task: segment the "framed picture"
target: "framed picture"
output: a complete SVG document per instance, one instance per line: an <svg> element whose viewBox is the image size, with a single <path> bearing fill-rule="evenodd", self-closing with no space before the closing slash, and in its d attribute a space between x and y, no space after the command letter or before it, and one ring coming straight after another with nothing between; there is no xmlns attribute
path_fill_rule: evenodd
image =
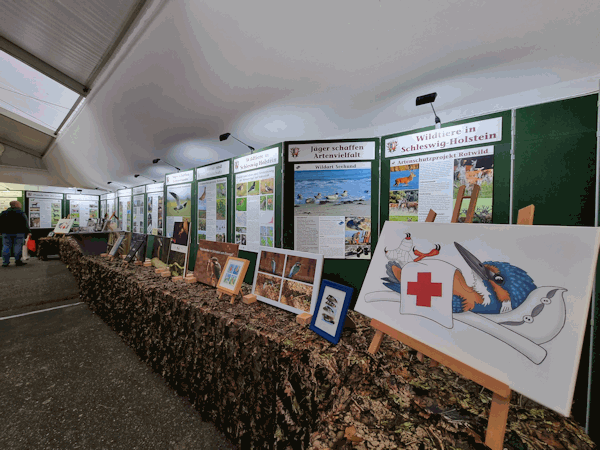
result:
<svg viewBox="0 0 600 450"><path fill-rule="evenodd" d="M320 285L324 259L324 255L267 247L259 247L259 254L254 277L252 293L256 295L258 300L297 314L308 313L313 314L318 292L316 287Z"/></svg>
<svg viewBox="0 0 600 450"><path fill-rule="evenodd" d="M353 288L338 284L324 279L321 285L317 302L310 326L310 329L327 340L335 344L339 342L350 302L352 297Z"/></svg>
<svg viewBox="0 0 600 450"><path fill-rule="evenodd" d="M229 256L221 273L221 275L217 285L217 289L231 295L236 295L239 291L250 262L247 260L235 257Z"/></svg>
<svg viewBox="0 0 600 450"><path fill-rule="evenodd" d="M69 219L61 219L57 224L54 230L55 235L56 234L65 234L69 233L69 232L73 226L75 219L67 218Z"/></svg>

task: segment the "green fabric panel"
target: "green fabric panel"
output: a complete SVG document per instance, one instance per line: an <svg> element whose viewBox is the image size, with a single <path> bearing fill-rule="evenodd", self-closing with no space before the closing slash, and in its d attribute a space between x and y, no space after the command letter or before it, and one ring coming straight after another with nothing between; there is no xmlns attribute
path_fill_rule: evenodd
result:
<svg viewBox="0 0 600 450"><path fill-rule="evenodd" d="M533 106L517 110L513 217L516 224L518 209L531 204L535 205L535 225L590 226L594 225L597 108L597 95L590 96Z"/></svg>
<svg viewBox="0 0 600 450"><path fill-rule="evenodd" d="M535 204L534 224L539 225L594 226L596 175L596 137L598 114L598 94L527 107L517 110L515 153L514 206L514 221L516 222L518 208ZM572 415L581 425L585 424L588 401L590 408L590 437L596 442L600 441L600 429L592 425L600 421L600 408L597 402L590 402L587 396L590 345L599 346L597 337L590 343L590 320L588 320L575 389ZM592 382L592 392L598 393L598 374L600 365L597 356L592 362L592 373L596 375ZM597 319L600 314L600 296L596 290L596 311L590 311ZM596 271L596 287L600 286L600 270Z"/></svg>
<svg viewBox="0 0 600 450"><path fill-rule="evenodd" d="M508 224L509 220L510 200L510 157L511 135L511 110L500 112L447 123L442 125L442 129L449 127L498 117L502 117L502 137L501 141L440 150L432 152L426 152L408 155L408 157L448 152L488 146L494 146L494 179L492 213L492 223L503 224ZM396 137L428 131L435 131L435 127L431 126L394 134L386 135L381 138L381 217L380 230L389 218L389 192L388 188L390 180L390 160L399 157L385 158L385 140ZM468 207L468 200L464 200L463 208Z"/></svg>
<svg viewBox="0 0 600 450"><path fill-rule="evenodd" d="M288 149L290 145L301 144L336 142L375 142L375 160L371 161L372 178L371 183L371 225L372 229L371 248L374 253L378 241L379 219L379 177L380 169L379 148L380 140L376 138L366 138L362 139L344 139L284 142L285 169L284 198L292 200L284 202L283 219L284 228L283 239L283 248L294 249L294 163L288 160ZM325 259L323 269L322 279L325 279L349 286L354 288L353 298L349 308L353 308L357 299L369 266L370 260ZM358 162L352 161L337 160L333 162Z"/></svg>

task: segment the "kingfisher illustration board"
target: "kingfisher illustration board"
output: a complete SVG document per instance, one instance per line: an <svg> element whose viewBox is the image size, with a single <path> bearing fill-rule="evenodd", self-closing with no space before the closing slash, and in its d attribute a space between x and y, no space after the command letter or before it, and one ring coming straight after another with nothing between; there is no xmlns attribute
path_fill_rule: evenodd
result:
<svg viewBox="0 0 600 450"><path fill-rule="evenodd" d="M505 383L512 389L564 415L569 415L571 407L590 303L599 245L598 229L583 227L524 226L509 225L409 223L387 221L384 227L354 310L380 321L452 357Z"/></svg>

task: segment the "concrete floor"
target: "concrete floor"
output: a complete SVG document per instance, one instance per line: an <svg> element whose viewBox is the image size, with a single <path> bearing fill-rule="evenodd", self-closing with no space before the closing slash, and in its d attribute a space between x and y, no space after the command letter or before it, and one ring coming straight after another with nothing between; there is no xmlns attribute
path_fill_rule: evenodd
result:
<svg viewBox="0 0 600 450"><path fill-rule="evenodd" d="M26 267L0 268L0 449L230 449L234 448L212 424L204 423L189 403L178 396L134 354L108 326L89 310L85 303L14 318L10 316L79 302L77 286L64 264L57 260L44 262L32 258Z"/></svg>

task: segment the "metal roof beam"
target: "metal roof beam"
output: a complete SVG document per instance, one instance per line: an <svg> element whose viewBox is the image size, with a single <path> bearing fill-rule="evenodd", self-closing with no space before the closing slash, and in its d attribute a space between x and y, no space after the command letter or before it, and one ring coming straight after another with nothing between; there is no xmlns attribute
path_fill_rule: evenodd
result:
<svg viewBox="0 0 600 450"><path fill-rule="evenodd" d="M82 96L85 97L89 94L90 89L79 82L70 77L18 46L1 36L0 37L0 49L52 79Z"/></svg>

